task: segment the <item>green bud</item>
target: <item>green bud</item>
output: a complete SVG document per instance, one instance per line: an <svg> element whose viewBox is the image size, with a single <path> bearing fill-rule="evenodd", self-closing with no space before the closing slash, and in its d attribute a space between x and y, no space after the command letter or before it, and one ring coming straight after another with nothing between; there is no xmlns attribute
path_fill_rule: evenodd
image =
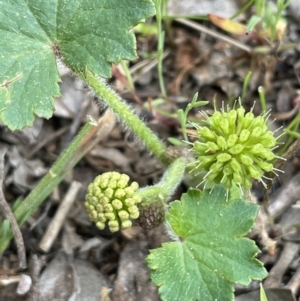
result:
<svg viewBox="0 0 300 301"><path fill-rule="evenodd" d="M253 129L251 135L254 137L260 137L262 134L262 128L257 127Z"/></svg>
<svg viewBox="0 0 300 301"><path fill-rule="evenodd" d="M241 169L241 165L236 158L233 158L230 163L231 166L234 172L239 172Z"/></svg>
<svg viewBox="0 0 300 301"><path fill-rule="evenodd" d="M216 135L211 130L206 127L201 127L198 131L201 137L209 141L214 141L216 139Z"/></svg>
<svg viewBox="0 0 300 301"><path fill-rule="evenodd" d="M94 197L89 197L89 200L90 204L97 205L98 201L98 198L93 196Z"/></svg>
<svg viewBox="0 0 300 301"><path fill-rule="evenodd" d="M224 172L224 175L228 176L233 174L233 170L231 166L229 165L231 164L226 164L224 167L223 174Z"/></svg>
<svg viewBox="0 0 300 301"><path fill-rule="evenodd" d="M114 197L121 199L122 198L126 195L126 193L124 189L117 189L115 192Z"/></svg>
<svg viewBox="0 0 300 301"><path fill-rule="evenodd" d="M112 179L109 181L109 183L108 187L114 190L116 190L117 187L118 189L118 180Z"/></svg>
<svg viewBox="0 0 300 301"><path fill-rule="evenodd" d="M94 187L93 190L93 195L97 197L101 197L100 196L102 192L101 188L99 187Z"/></svg>
<svg viewBox="0 0 300 301"><path fill-rule="evenodd" d="M108 198L104 196L100 198L99 201L100 204L104 205L109 203L109 198Z"/></svg>
<svg viewBox="0 0 300 301"><path fill-rule="evenodd" d="M96 223L96 227L101 230L103 230L105 227L105 223L99 221Z"/></svg>
<svg viewBox="0 0 300 301"><path fill-rule="evenodd" d="M112 201L112 207L117 210L119 210L123 208L123 204L120 200L116 199Z"/></svg>
<svg viewBox="0 0 300 301"><path fill-rule="evenodd" d="M127 207L128 206L129 207L135 205L135 200L133 198L129 198L124 201Z"/></svg>
<svg viewBox="0 0 300 301"><path fill-rule="evenodd" d="M129 213L127 211L123 210L122 210L118 212L118 216L119 216L121 221L129 219Z"/></svg>
<svg viewBox="0 0 300 301"><path fill-rule="evenodd" d="M142 197L139 195L136 194L132 196L132 198L135 204L141 203L142 201Z"/></svg>
<svg viewBox="0 0 300 301"><path fill-rule="evenodd" d="M209 165L209 166L216 161L216 155L205 155L207 156L202 156L200 160L199 161L203 167L204 166Z"/></svg>
<svg viewBox="0 0 300 301"><path fill-rule="evenodd" d="M253 166L248 166L248 169L252 178L256 179L260 179L261 178L263 174L262 171L257 168Z"/></svg>
<svg viewBox="0 0 300 301"><path fill-rule="evenodd" d="M130 196L134 194L135 190L131 187L128 187L124 188L124 190L128 196Z"/></svg>
<svg viewBox="0 0 300 301"><path fill-rule="evenodd" d="M129 176L115 172L107 172L96 177L93 182L88 187L85 204L90 220L94 222L99 229L104 229L106 222L108 224L110 231L115 232L122 228L130 227L132 223L128 218L135 219L139 217L139 211L136 204L142 202L142 197L138 194L135 193L139 187L137 182L133 182L129 185Z"/></svg>
<svg viewBox="0 0 300 301"><path fill-rule="evenodd" d="M230 154L226 153L220 153L217 157L217 162L221 163L229 161L232 157Z"/></svg>
<svg viewBox="0 0 300 301"><path fill-rule="evenodd" d="M97 204L96 207L97 212L103 212L103 206L101 204Z"/></svg>
<svg viewBox="0 0 300 301"><path fill-rule="evenodd" d="M248 112L245 116L243 122L243 127L246 128L249 126L254 119L254 114L252 112Z"/></svg>
<svg viewBox="0 0 300 301"><path fill-rule="evenodd" d="M122 221L121 223L121 227L122 229L126 229L132 227L132 222L129 220L125 220L127 221Z"/></svg>
<svg viewBox="0 0 300 301"><path fill-rule="evenodd" d="M241 107L236 110L238 117L238 123L241 123L242 125L244 117L245 113L245 109L242 107Z"/></svg>
<svg viewBox="0 0 300 301"><path fill-rule="evenodd" d="M229 123L227 119L222 119L224 120L221 120L220 124L220 128L226 136L228 135L229 131Z"/></svg>
<svg viewBox="0 0 300 301"><path fill-rule="evenodd" d="M105 196L109 199L113 197L114 195L114 190L111 188L107 188L104 193Z"/></svg>
<svg viewBox="0 0 300 301"><path fill-rule="evenodd" d="M227 144L225 138L221 136L217 137L217 142L218 146L222 149L226 149L227 148Z"/></svg>
<svg viewBox="0 0 300 301"><path fill-rule="evenodd" d="M240 158L241 162L242 163L246 165L252 165L253 163L253 161L249 155L241 154Z"/></svg>
<svg viewBox="0 0 300 301"><path fill-rule="evenodd" d="M119 225L118 221L109 221L108 224L109 228L111 232L115 232L119 231Z"/></svg>
<svg viewBox="0 0 300 301"><path fill-rule="evenodd" d="M203 153L207 151L208 149L208 145L207 145L203 143L198 142L200 141L195 141L194 144L193 148L195 153Z"/></svg>
<svg viewBox="0 0 300 301"><path fill-rule="evenodd" d="M111 220L115 220L116 218L116 217L115 213L111 212L105 212L104 215L106 219Z"/></svg>
<svg viewBox="0 0 300 301"><path fill-rule="evenodd" d="M229 148L233 147L236 143L238 139L238 136L236 134L233 134L229 135L229 136L227 140L227 144L228 148Z"/></svg>
<svg viewBox="0 0 300 301"><path fill-rule="evenodd" d="M230 111L229 112L227 116L229 124L229 128L230 132L236 131L235 130L237 116L237 112L236 110L232 110Z"/></svg>
<svg viewBox="0 0 300 301"><path fill-rule="evenodd" d="M108 187L109 183L109 179L103 179L100 184L100 186L99 184L100 188L104 189Z"/></svg>
<svg viewBox="0 0 300 301"><path fill-rule="evenodd" d="M118 187L122 189L128 186L129 178L127 175L123 174L121 178L119 179L118 183Z"/></svg>
<svg viewBox="0 0 300 301"><path fill-rule="evenodd" d="M242 179L241 175L237 172L233 174L233 181L237 184L242 184Z"/></svg>
<svg viewBox="0 0 300 301"><path fill-rule="evenodd" d="M138 183L134 181L134 182L131 183L130 187L135 191L136 191L140 188L139 187Z"/></svg>
<svg viewBox="0 0 300 301"><path fill-rule="evenodd" d="M209 150L212 152L214 152L220 150L220 148L216 143L209 141L207 142L207 146L206 146L208 149Z"/></svg>
<svg viewBox="0 0 300 301"><path fill-rule="evenodd" d="M266 160L270 161L274 160L276 156L275 155L272 151L268 150L265 149L263 153L262 151L261 157L266 159Z"/></svg>
<svg viewBox="0 0 300 301"><path fill-rule="evenodd" d="M225 164L221 163L217 162L218 163L214 163L210 168L210 171L214 172L219 173L220 169L224 167L222 166Z"/></svg>
<svg viewBox="0 0 300 301"><path fill-rule="evenodd" d="M98 215L96 210L94 210L90 212L89 216L94 220L97 216Z"/></svg>
<svg viewBox="0 0 300 301"><path fill-rule="evenodd" d="M246 130L248 129L243 129L240 134L239 138L240 142L246 142L248 139L250 135L250 131Z"/></svg>
<svg viewBox="0 0 300 301"><path fill-rule="evenodd" d="M239 154L243 151L244 147L240 144L237 144L235 145L228 150L228 151L231 155L235 155Z"/></svg>
<svg viewBox="0 0 300 301"><path fill-rule="evenodd" d="M130 218L133 219L137 219L139 216L139 211L134 212L130 213Z"/></svg>
<svg viewBox="0 0 300 301"><path fill-rule="evenodd" d="M264 133L261 138L261 142L260 143L266 148L273 148L276 144L276 138L274 137L272 132L270 131L268 131Z"/></svg>
<svg viewBox="0 0 300 301"><path fill-rule="evenodd" d="M245 177L243 177L243 185L245 188L246 189L250 189L252 186L252 184L249 178Z"/></svg>
<svg viewBox="0 0 300 301"><path fill-rule="evenodd" d="M216 171L214 172L210 172L207 177L208 180L212 182L214 181L216 177L218 177L220 173L218 172L220 171Z"/></svg>
<svg viewBox="0 0 300 301"><path fill-rule="evenodd" d="M106 218L104 213L98 213L97 218L97 220L104 223L106 220Z"/></svg>
<svg viewBox="0 0 300 301"><path fill-rule="evenodd" d="M114 210L112 204L108 203L108 204L103 205L103 208L105 212L113 212Z"/></svg>
<svg viewBox="0 0 300 301"><path fill-rule="evenodd" d="M251 123L248 128L248 130L253 132L255 128L258 128L263 129L264 124L264 120L262 116L257 116L259 117L255 117ZM254 116L253 113L252 115Z"/></svg>
<svg viewBox="0 0 300 301"><path fill-rule="evenodd" d="M262 169L267 172L268 172L272 171L273 167L274 166L270 163L265 162L261 161L256 161L256 164Z"/></svg>
<svg viewBox="0 0 300 301"><path fill-rule="evenodd" d="M131 213L135 213L139 211L137 206L135 205L131 205L133 206L128 207L128 211L131 215Z"/></svg>
<svg viewBox="0 0 300 301"><path fill-rule="evenodd" d="M207 119L212 122L209 122L211 126L213 124L217 126L220 126L221 120L222 122L223 114L222 116L221 112L218 111L214 112L214 113L211 118Z"/></svg>

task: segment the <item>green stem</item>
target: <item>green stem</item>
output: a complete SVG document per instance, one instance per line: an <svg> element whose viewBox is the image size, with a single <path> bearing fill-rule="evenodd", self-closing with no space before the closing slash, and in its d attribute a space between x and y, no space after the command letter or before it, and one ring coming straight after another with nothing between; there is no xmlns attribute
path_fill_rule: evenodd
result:
<svg viewBox="0 0 300 301"><path fill-rule="evenodd" d="M69 146L61 155L46 175L42 179L38 184L25 199L20 205L18 205L14 213L20 227L25 222L28 217L36 211L36 210L50 194L57 185L64 179L67 174L77 163L81 159L84 154L78 152L80 148L81 144L91 130L96 125L95 121L90 121L85 125ZM11 231L5 235L4 227L5 225L3 224L0 229L0 255L4 252L13 236Z"/></svg>
<svg viewBox="0 0 300 301"><path fill-rule="evenodd" d="M171 163L168 168L165 172L160 182L153 186L148 186L137 191L137 192L143 199L142 207L148 206L152 203L163 201L161 202L167 202L174 193L177 188L181 183L183 178L187 162L185 158L181 157Z"/></svg>
<svg viewBox="0 0 300 301"><path fill-rule="evenodd" d="M121 60L120 62L123 70L127 79L129 85L129 89L133 91L135 89L134 87L134 83L128 67L125 60Z"/></svg>
<svg viewBox="0 0 300 301"><path fill-rule="evenodd" d="M241 99L242 105L245 100L246 95L247 91L247 90L251 76L252 76L252 72L250 71L249 71L246 76L243 83L242 94Z"/></svg>
<svg viewBox="0 0 300 301"><path fill-rule="evenodd" d="M173 195L173 194L182 181L184 175L187 162L186 158L181 157L176 159L176 160L172 162L164 174L161 180L161 181L157 184L161 186L167 198L168 195L169 196Z"/></svg>
<svg viewBox="0 0 300 301"><path fill-rule="evenodd" d="M16 218L21 226L26 219L23 218L23 216L28 216L32 214L40 205L49 194L57 185L62 179L61 179L66 173L66 171L69 171L74 164L73 160L79 148L81 143L86 136L90 131L96 124L90 121L83 128L75 138L69 146L61 155L49 171L27 197L17 209L14 213Z"/></svg>
<svg viewBox="0 0 300 301"><path fill-rule="evenodd" d="M263 112L266 112L266 100L263 86L259 86L258 89L259 97L261 105L261 108Z"/></svg>
<svg viewBox="0 0 300 301"><path fill-rule="evenodd" d="M162 94L163 98L167 99L167 95L164 83L163 76L162 64L163 62L163 54L164 44L165 34L163 30L162 32L162 21L163 11L162 13L163 8L163 4L162 0L156 0L155 3L156 9L157 15L156 13L156 18L158 30L158 45L157 50L158 68L158 72L160 89Z"/></svg>
<svg viewBox="0 0 300 301"><path fill-rule="evenodd" d="M157 137L139 118L119 96L108 86L98 78L90 71L86 70L85 74L81 74L82 78L94 91L100 98L104 100L113 111L118 115L120 119L144 144L150 151L164 163L168 162L165 157L166 147Z"/></svg>
<svg viewBox="0 0 300 301"><path fill-rule="evenodd" d="M249 1L240 9L232 16L231 15L230 20L234 19L238 16L244 12L253 4L255 0L251 0Z"/></svg>
<svg viewBox="0 0 300 301"><path fill-rule="evenodd" d="M300 122L300 112L298 112L298 113L286 128L285 131L288 135L289 133L289 132L293 131L297 133L299 128ZM294 139L295 138L291 135L289 135L288 139L287 139L277 153L279 155L283 154L288 148L291 144Z"/></svg>

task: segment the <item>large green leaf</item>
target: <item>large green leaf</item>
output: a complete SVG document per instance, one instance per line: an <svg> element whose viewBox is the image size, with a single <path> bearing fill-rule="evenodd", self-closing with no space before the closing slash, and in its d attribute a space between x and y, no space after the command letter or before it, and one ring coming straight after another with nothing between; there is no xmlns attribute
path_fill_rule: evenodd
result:
<svg viewBox="0 0 300 301"><path fill-rule="evenodd" d="M161 248L152 250L147 258L148 265L152 270L151 277L154 283L159 286L159 291L163 300L173 301L178 300L194 301L198 300L213 301L224 301L233 300L233 290L232 283L239 283L243 285L248 285L252 279L262 279L268 274L260 262L254 258L259 251L254 242L247 238L243 237L252 227L259 207L243 200L226 201L226 190L221 186L216 186L211 193L207 190L202 195L200 191L195 189L190 189L187 194L183 195L181 201L175 201L171 203L167 221L174 239L178 241L163 244Z"/></svg>
<svg viewBox="0 0 300 301"><path fill-rule="evenodd" d="M1 0L0 5L0 120L12 130L20 129L33 123L34 115L47 118L52 116L54 105L53 97L60 94L58 83L59 77L56 65L56 54L76 72L81 72L87 67L97 75L109 77L111 73L111 63L115 63L122 59L133 60L136 56L134 35L127 30L155 13L153 2L149 0L46 0Z"/></svg>

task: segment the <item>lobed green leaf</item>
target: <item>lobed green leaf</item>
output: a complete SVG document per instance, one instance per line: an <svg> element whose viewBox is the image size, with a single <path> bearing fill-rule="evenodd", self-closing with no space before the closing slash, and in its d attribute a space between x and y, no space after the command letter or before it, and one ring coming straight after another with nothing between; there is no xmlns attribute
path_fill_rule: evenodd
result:
<svg viewBox="0 0 300 301"><path fill-rule="evenodd" d="M134 35L127 30L155 13L154 5L151 0L75 0L71 1L63 0L50 0L46 1L38 0L2 0L0 5L0 121L13 130L20 129L33 123L35 115L49 119L53 115L54 105L53 97L61 95L58 84L60 78L57 70L56 61L57 56L75 72L83 72L87 66L96 75L107 77L111 76L111 63L117 63L120 59L133 60L136 56Z"/></svg>
<svg viewBox="0 0 300 301"><path fill-rule="evenodd" d="M177 241L163 244L161 248L152 250L147 258L148 265L152 269L151 276L154 283L159 286L159 291L163 300L197 300L216 301L233 300L233 283L239 283L243 285L248 285L252 279L262 279L268 274L260 262L253 257L260 251L253 241L243 236L251 229L258 211L258 206L240 199L232 201L226 201L226 191L223 186L217 185L212 192L205 190L202 195L199 190L191 189L182 196L181 200L172 202L166 219L170 229Z"/></svg>

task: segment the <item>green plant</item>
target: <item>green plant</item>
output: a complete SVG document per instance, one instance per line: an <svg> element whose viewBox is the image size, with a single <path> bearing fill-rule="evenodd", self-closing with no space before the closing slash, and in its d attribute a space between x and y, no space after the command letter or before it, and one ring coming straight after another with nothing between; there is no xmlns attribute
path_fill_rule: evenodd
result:
<svg viewBox="0 0 300 301"><path fill-rule="evenodd" d="M257 45L253 50L254 53L262 53L266 54L270 52L270 47L278 50L284 36L287 24L286 20L283 17L284 10L289 6L290 2L289 0L277 0L275 5L272 1L260 0L250 0L233 16L229 19L223 18L213 14L209 14L209 19L212 23L226 31L236 35L245 36L243 35L248 34L250 38L256 41ZM233 20L235 18L250 7L255 7L246 26ZM294 47L296 46L290 43L279 49Z"/></svg>
<svg viewBox="0 0 300 301"><path fill-rule="evenodd" d="M96 177L94 181L88 186L88 193L87 193L85 205L91 221L95 222L96 226L102 231L105 227L107 222L111 232L115 232L120 230L120 228L124 229L129 228L133 225L130 219L137 219L139 215L137 204L141 202L142 198L135 193L139 187L137 182L134 182L129 185L129 176L115 172L108 172Z"/></svg>
<svg viewBox="0 0 300 301"><path fill-rule="evenodd" d="M129 227L132 219L140 218L139 222L148 229L164 220L168 233L173 240L152 251L146 260L152 271L152 280L158 287L163 300L233 300L233 283L249 284L252 279L263 279L268 274L260 262L254 258L259 251L254 242L243 236L252 228L259 207L244 199L243 189L250 189L251 183L247 170L252 178L261 178L264 171L273 170L272 162L263 164L264 158L270 161L274 158L267 146L260 142L258 134L243 138L247 129L256 130L260 125L269 142L275 143L265 123L265 116L255 117L245 113L242 107L220 113L216 112L205 121L211 128L205 137L204 127L195 124L196 142L192 142L195 158L191 161L185 153L171 154L168 148L145 125L130 108L100 77L110 77L112 64L122 59L131 60L135 57L135 38L128 30L138 23L155 14L155 6L151 0L83 0L75 2L63 1L3 0L1 4L0 17L0 36L2 43L0 47L0 120L11 129L16 130L32 124L35 114L49 119L53 110L53 97L59 95L59 78L55 60L61 60L78 76L82 78L156 157L169 166L160 182L155 185L138 189L137 184L132 184L127 188L129 178L112 173L100 176L89 188L86 203L90 217L101 230L107 223L112 231ZM83 129L46 175L24 201L13 209L19 225L23 224L84 154L76 155L82 142L96 124L92 119ZM208 175L210 181L214 183L213 188L201 190L191 188L180 199L166 204L187 173L196 174L203 170L210 174L214 164L224 163L224 149L228 153L227 147L252 146L254 140L263 146L256 151L249 147L247 160L234 151L235 159L244 171L237 177L236 164L230 164L224 172L213 177ZM9 226L5 220L0 230L1 253L5 250L12 236ZM179 111L181 126L186 129L189 109L205 104L195 97L185 111ZM234 134L232 146L225 145L223 141L231 130ZM250 172L249 159L256 163L256 172ZM225 133L216 132L219 125L224 129ZM202 164L204 158L210 156L210 160ZM227 124L219 119L226 116ZM240 190L235 188L234 182L240 186ZM224 175L230 179L223 182ZM189 140L185 130L184 137ZM156 1L157 7L162 2ZM200 149L204 143L206 148Z"/></svg>
<svg viewBox="0 0 300 301"><path fill-rule="evenodd" d="M193 144L193 150L195 157L195 162L192 163L195 170L203 170L207 172L203 180L222 184L229 190L234 184L242 188L250 189L252 185L251 179L255 179L264 183L262 178L265 172L271 172L274 164L270 163L274 160L275 156L272 150L276 143L273 132L269 130L266 124L268 118L267 114L257 117L251 111L245 114L245 109L243 107L221 112L216 111L211 117L207 117L204 125L194 124L198 138Z"/></svg>
<svg viewBox="0 0 300 301"><path fill-rule="evenodd" d="M285 32L286 22L282 17L282 12L290 5L290 0L277 0L276 5L271 2L267 2L266 0L254 0L255 10L255 14L250 18L245 31L249 33L256 29L256 33L258 38L265 38L270 40L270 42L281 41L284 33Z"/></svg>
<svg viewBox="0 0 300 301"><path fill-rule="evenodd" d="M268 301L266 294L262 285L261 283L260 285L260 301Z"/></svg>

